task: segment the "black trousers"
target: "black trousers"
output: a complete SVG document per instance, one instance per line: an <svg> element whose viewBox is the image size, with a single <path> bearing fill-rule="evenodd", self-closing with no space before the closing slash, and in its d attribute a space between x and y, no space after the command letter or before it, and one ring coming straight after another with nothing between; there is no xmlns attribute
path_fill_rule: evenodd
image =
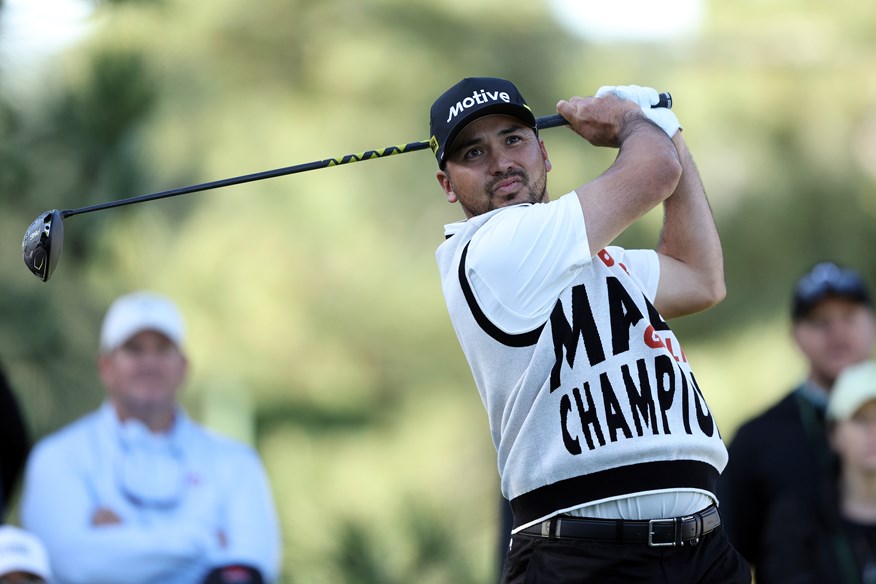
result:
<svg viewBox="0 0 876 584"><path fill-rule="evenodd" d="M723 528L719 527L699 541L697 546L669 547L651 547L643 543L598 542L567 539L550 539L528 535L514 535L502 575L501 584L579 584L602 583L683 584L751 584L751 572L749 566L742 556L731 546Z"/></svg>

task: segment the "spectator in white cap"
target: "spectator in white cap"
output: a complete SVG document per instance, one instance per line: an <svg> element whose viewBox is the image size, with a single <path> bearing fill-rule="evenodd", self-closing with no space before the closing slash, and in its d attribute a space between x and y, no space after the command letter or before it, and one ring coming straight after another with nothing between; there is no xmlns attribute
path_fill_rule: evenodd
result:
<svg viewBox="0 0 876 584"><path fill-rule="evenodd" d="M263 465L253 449L208 431L191 420L177 401L189 366L184 351L185 328L181 314L172 300L150 292L136 292L117 299L107 311L101 331L98 367L107 398L101 408L38 442L28 462L21 504L21 523L45 542L57 584L125 583L130 584L201 584L212 570L231 565L251 565L267 583L277 581L281 540L272 495Z"/></svg>
<svg viewBox="0 0 876 584"><path fill-rule="evenodd" d="M876 314L869 285L863 274L857 270L831 261L820 261L811 266L795 283L790 294L790 335L802 359L803 370L796 385L767 408L742 424L730 441L728 464L718 481L718 494L729 539L754 567L757 583L786 582L787 567L775 561L776 555L770 550L783 545L787 536L784 524L771 525L769 518L780 514L790 500L819 498L819 485L831 477L830 460L833 454L826 438L826 407L836 380L845 368L871 358L876 347ZM758 375L770 365L768 361L752 369L752 383L761 385Z"/></svg>
<svg viewBox="0 0 876 584"><path fill-rule="evenodd" d="M32 534L20 528L10 525L1 525L0 530L0 584L47 584L51 582L51 572L45 548L40 540Z"/></svg>
<svg viewBox="0 0 876 584"><path fill-rule="evenodd" d="M848 367L842 372L835 385L828 404L827 413L831 445L839 458L840 478L840 500L842 515L850 520L868 525L875 544L876 542L876 362L870 360ZM876 546L872 553L874 575L876 579Z"/></svg>
<svg viewBox="0 0 876 584"><path fill-rule="evenodd" d="M868 360L844 368L833 386L826 410L827 438L835 457L832 464L834 472L818 485L816 496L787 496L781 505L774 509L769 523L775 526L776 536L769 539L775 544L768 550L774 570L764 574L766 582L822 583L843 584L876 584L876 362Z"/></svg>

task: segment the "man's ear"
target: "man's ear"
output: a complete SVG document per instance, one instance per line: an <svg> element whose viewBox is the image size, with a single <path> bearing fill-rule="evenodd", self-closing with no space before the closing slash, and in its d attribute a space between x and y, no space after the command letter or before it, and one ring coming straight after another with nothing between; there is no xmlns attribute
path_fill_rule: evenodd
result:
<svg viewBox="0 0 876 584"><path fill-rule="evenodd" d="M97 363L98 375L105 386L109 384L111 380L111 355L101 351L97 357Z"/></svg>
<svg viewBox="0 0 876 584"><path fill-rule="evenodd" d="M552 165L549 159L544 141L542 138L539 138L539 142L542 153L544 159L545 171L549 173L552 169Z"/></svg>
<svg viewBox="0 0 876 584"><path fill-rule="evenodd" d="M799 325L798 323L793 323L790 330L790 335L798 347L800 346L800 342Z"/></svg>
<svg viewBox="0 0 876 584"><path fill-rule="evenodd" d="M444 191L448 202L453 203L457 202L458 198L455 193L452 183L448 174L444 171L439 169L436 173L436 178Z"/></svg>

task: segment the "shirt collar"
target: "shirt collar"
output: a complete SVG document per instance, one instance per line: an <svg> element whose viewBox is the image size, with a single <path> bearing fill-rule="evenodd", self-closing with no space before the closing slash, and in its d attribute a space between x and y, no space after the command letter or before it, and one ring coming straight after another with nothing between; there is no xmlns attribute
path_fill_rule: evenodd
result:
<svg viewBox="0 0 876 584"><path fill-rule="evenodd" d="M109 400L105 400L100 409L99 414L104 423L120 440L123 446L140 446L150 448L157 448L178 447L185 442L182 438L191 422L183 408L177 404L174 414L174 424L167 433L155 433L149 430L148 426L140 420L132 419L121 421L118 416L114 406Z"/></svg>
<svg viewBox="0 0 876 584"><path fill-rule="evenodd" d="M521 203L513 205L497 208L469 219L462 220L447 224L444 227L444 235L446 240L461 231L472 222L472 220L477 219L479 225L483 225L491 216L501 211L519 207L529 206L533 203Z"/></svg>
<svg viewBox="0 0 876 584"><path fill-rule="evenodd" d="M824 411L827 406L829 395L826 389L823 388L810 380L805 380L800 386L799 390L801 395L813 404L818 409Z"/></svg>

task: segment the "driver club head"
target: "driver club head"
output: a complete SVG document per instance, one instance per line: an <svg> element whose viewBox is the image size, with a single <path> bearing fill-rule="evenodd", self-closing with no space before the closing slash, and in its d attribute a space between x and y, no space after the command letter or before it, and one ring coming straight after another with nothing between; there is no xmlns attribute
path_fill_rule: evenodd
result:
<svg viewBox="0 0 876 584"><path fill-rule="evenodd" d="M22 243L22 251L24 263L33 274L45 282L50 278L59 261L63 243L63 220L61 212L57 210L52 210L42 214L33 221L26 231Z"/></svg>

